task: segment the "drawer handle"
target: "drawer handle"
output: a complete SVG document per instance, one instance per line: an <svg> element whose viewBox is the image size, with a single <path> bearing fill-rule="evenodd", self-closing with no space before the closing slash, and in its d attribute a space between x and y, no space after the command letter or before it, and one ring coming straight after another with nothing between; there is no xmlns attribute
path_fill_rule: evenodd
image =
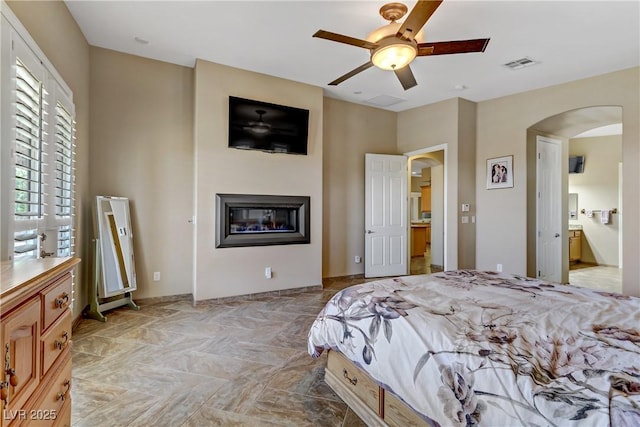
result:
<svg viewBox="0 0 640 427"><path fill-rule="evenodd" d="M62 308L68 303L69 299L69 295L65 292L64 292L61 297L56 298L55 301L55 306L58 308Z"/></svg>
<svg viewBox="0 0 640 427"><path fill-rule="evenodd" d="M348 380L353 386L356 386L357 382L358 381L356 377L352 378L350 378L348 373L346 369L343 369L343 374L344 378Z"/></svg>
<svg viewBox="0 0 640 427"><path fill-rule="evenodd" d="M63 384L66 388L64 392L59 392L57 395L56 401L57 400L59 400L64 401L66 398L66 396L70 389L71 385L71 382L68 378L67 380L65 380Z"/></svg>
<svg viewBox="0 0 640 427"><path fill-rule="evenodd" d="M69 339L69 335L67 331L64 331L62 335L63 341L55 340L54 343L54 348L61 350L65 347Z"/></svg>
<svg viewBox="0 0 640 427"><path fill-rule="evenodd" d="M11 368L10 344L8 342L5 347L5 358L4 381L0 381L0 399L5 402L5 408L9 402L9 386L16 387L19 383L18 377L15 372L15 369ZM6 376L9 376L9 380L6 382Z"/></svg>

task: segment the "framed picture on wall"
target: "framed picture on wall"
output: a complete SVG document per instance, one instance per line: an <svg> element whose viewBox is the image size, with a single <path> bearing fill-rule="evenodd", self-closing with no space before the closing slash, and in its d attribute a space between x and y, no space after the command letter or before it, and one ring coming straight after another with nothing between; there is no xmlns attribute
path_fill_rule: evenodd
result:
<svg viewBox="0 0 640 427"><path fill-rule="evenodd" d="M487 189L492 189L509 188L513 187L513 155L502 157L487 159Z"/></svg>

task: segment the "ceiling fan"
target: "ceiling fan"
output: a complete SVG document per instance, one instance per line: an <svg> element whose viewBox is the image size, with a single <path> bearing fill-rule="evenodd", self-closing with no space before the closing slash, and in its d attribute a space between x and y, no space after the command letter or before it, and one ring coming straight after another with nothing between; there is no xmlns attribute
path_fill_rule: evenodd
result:
<svg viewBox="0 0 640 427"><path fill-rule="evenodd" d="M285 127L277 127L272 124L274 120L272 117L271 123L265 122L263 116L268 115L268 111L264 109L256 109L255 112L258 116L258 120L250 120L246 123L242 123L242 130L249 132L258 137L262 137L271 134L277 134L284 135L292 133L292 129L287 128L285 123ZM281 126L284 123L280 123Z"/></svg>
<svg viewBox="0 0 640 427"><path fill-rule="evenodd" d="M417 85L415 78L408 64L417 56L423 56L478 52L484 52L490 39L489 38L438 42L422 42L422 28L442 2L442 0L432 1L419 0L406 18L403 23L397 22L409 11L403 3L389 3L382 6L379 11L380 15L390 23L373 31L365 40L323 30L319 30L312 36L371 50L371 57L369 61L329 83L329 85L337 85L374 65L385 70L393 70L405 91Z"/></svg>
<svg viewBox="0 0 640 427"><path fill-rule="evenodd" d="M261 109L257 109L256 112L259 116L258 121L250 121L248 125L243 127L244 130L251 132L258 135L268 134L271 130L271 125L264 122L263 117L266 113L266 111Z"/></svg>

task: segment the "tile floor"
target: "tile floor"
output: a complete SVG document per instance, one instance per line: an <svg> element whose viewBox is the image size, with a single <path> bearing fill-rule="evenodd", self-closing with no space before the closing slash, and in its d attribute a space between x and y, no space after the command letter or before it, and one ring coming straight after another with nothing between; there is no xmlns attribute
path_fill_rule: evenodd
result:
<svg viewBox="0 0 640 427"><path fill-rule="evenodd" d="M362 422L323 381L326 354L314 361L306 352L307 332L316 315L331 296L344 287L364 282L362 274L343 278L325 280L324 289L293 294L262 296L247 300L205 303L193 308L190 296L142 301L140 312L122 308L109 312L107 323L83 319L74 332L73 356L72 423L74 427L173 426L364 426ZM612 267L591 267L570 270L571 284L615 291L620 288L620 270ZM428 268L423 257L412 260L412 273Z"/></svg>
<svg viewBox="0 0 640 427"><path fill-rule="evenodd" d="M428 274L442 271L442 268L433 267L431 264L431 248L430 244L427 244L424 256L412 257L410 265L410 274Z"/></svg>
<svg viewBox="0 0 640 427"><path fill-rule="evenodd" d="M569 274L569 283L573 285L612 292L622 293L622 270L616 267L591 265L589 264L579 264L571 267Z"/></svg>
<svg viewBox="0 0 640 427"><path fill-rule="evenodd" d="M336 291L354 283L362 283L362 277L354 276L345 280L328 281L323 289L294 294L264 296L249 300L200 304L193 308L190 296L143 301L140 312L122 308L107 312L107 323L83 319L74 332L73 356L72 423L74 427L147 426L364 426L360 420L323 381L326 354L315 360L307 354L306 345L307 331L323 305Z"/></svg>

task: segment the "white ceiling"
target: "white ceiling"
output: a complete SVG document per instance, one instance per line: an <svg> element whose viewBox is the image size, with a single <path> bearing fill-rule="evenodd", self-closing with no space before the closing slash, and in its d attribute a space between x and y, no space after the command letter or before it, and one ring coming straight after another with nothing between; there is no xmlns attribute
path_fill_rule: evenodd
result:
<svg viewBox="0 0 640 427"><path fill-rule="evenodd" d="M336 86L327 86L328 82L369 61L368 50L311 37L318 28L363 39L374 29L387 23L377 13L385 1L110 1L67 0L66 4L91 45L191 67L196 58L323 87L327 96L363 104L372 99L401 99L398 103L388 106L374 105L393 111L399 111L455 97L462 97L476 102L632 67L640 65L640 4L639 0L613 1L475 1L445 0L424 27L426 41L442 41L481 38L491 39L485 52L417 58L411 66L419 86L404 91L392 72L371 68ZM501 65L524 57L530 58L540 63L515 71ZM405 2L410 10L416 1Z"/></svg>

